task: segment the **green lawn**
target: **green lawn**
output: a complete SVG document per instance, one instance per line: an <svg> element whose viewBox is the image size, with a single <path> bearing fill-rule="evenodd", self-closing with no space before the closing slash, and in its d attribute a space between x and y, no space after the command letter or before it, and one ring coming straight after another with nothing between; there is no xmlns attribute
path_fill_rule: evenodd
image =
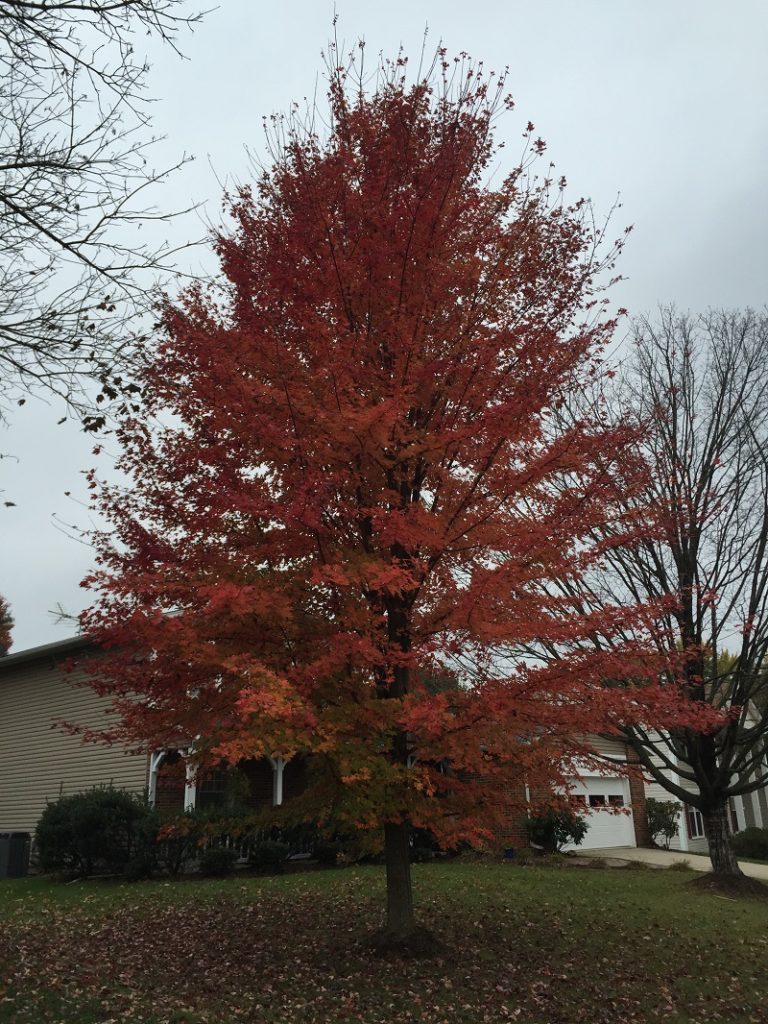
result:
<svg viewBox="0 0 768 1024"><path fill-rule="evenodd" d="M690 872L600 870L449 864L414 868L421 916L443 941L446 953L434 960L405 962L374 957L366 943L367 932L380 924L384 880L381 868L365 868L309 873L278 878L121 885L93 882L62 886L38 879L0 882L0 1021L4 1024L100 1024L129 1022L191 1024L294 1024L373 1022L440 1024L516 1021L520 1024L628 1024L632 1022L763 1024L768 1021L768 902L734 901L689 888Z"/></svg>

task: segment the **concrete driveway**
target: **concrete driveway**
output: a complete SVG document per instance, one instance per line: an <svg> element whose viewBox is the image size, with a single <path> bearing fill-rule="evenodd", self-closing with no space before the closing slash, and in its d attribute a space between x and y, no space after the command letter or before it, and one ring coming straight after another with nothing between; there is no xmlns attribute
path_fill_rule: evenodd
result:
<svg viewBox="0 0 768 1024"><path fill-rule="evenodd" d="M623 847L621 848L607 848L576 851L579 857L590 857L615 860L637 861L660 867L668 867L676 861L686 860L693 870L704 872L712 871L709 857L683 851L652 849L636 847ZM740 862L741 869L745 875L759 879L768 881L768 864L756 864Z"/></svg>

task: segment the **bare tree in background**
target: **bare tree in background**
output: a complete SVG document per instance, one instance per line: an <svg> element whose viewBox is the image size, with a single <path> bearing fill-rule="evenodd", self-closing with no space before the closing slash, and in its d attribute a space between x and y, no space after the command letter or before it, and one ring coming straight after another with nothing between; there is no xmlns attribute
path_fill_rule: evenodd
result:
<svg viewBox="0 0 768 1024"><path fill-rule="evenodd" d="M145 91L148 66L135 47L154 35L176 49L179 30L193 26L201 15L184 13L185 0L0 0L0 417L29 394L56 395L92 430L103 423L100 407L106 400L131 396L130 365L136 325L149 305L148 287L156 276L172 268L174 250L144 241L138 229L149 220L168 219L148 205L150 188L174 169L152 170L150 125Z"/></svg>
<svg viewBox="0 0 768 1024"><path fill-rule="evenodd" d="M629 726L622 731L649 774L671 794L700 811L715 874L736 876L741 874L729 843L728 802L734 796L751 794L768 783L766 674L768 653L768 316L750 312L711 311L700 316L684 315L670 308L662 310L658 322L643 318L634 325L634 352L625 365L617 404L620 409L629 406L650 426L641 450L651 469L642 511L652 518L652 534L632 544L622 544L609 551L610 573L596 582L593 591L582 596L587 603L659 601L662 610L655 633L657 643L677 657L678 671L691 701L708 703L731 714L725 726L710 734L690 729L651 731Z"/></svg>
<svg viewBox="0 0 768 1024"><path fill-rule="evenodd" d="M8 652L12 644L11 633L14 622L8 603L4 597L0 594L0 657L4 657Z"/></svg>

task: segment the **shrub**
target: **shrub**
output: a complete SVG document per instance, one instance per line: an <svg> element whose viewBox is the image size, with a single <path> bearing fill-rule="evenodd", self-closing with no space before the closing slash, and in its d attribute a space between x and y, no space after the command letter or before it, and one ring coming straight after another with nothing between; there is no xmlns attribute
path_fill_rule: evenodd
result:
<svg viewBox="0 0 768 1024"><path fill-rule="evenodd" d="M159 829L156 845L156 856L159 866L170 875L175 877L192 861L198 857L200 849L206 838L205 830L211 817L208 813L195 810L189 810L176 817L163 823Z"/></svg>
<svg viewBox="0 0 768 1024"><path fill-rule="evenodd" d="M668 850L672 839L678 834L678 821L681 804L674 800L666 801L659 800L649 797L646 802L647 813L651 840L654 844L659 845Z"/></svg>
<svg viewBox="0 0 768 1024"><path fill-rule="evenodd" d="M247 842L253 831L253 814L246 809L233 807L225 808L192 808L163 822L158 831L157 854L158 863L171 875L178 875L185 867L198 858L203 848L220 848L232 845L236 848Z"/></svg>
<svg viewBox="0 0 768 1024"><path fill-rule="evenodd" d="M529 839L533 845L541 847L545 852L552 853L558 852L568 843L580 845L587 833L589 825L581 816L571 811L549 809L543 814L530 816L526 822L526 828Z"/></svg>
<svg viewBox="0 0 768 1024"><path fill-rule="evenodd" d="M687 871L691 870L691 864L690 860L683 858L672 861L667 870L672 871Z"/></svg>
<svg viewBox="0 0 768 1024"><path fill-rule="evenodd" d="M768 860L768 829L755 827L750 827L732 836L731 841L732 848L737 856L760 860Z"/></svg>
<svg viewBox="0 0 768 1024"><path fill-rule="evenodd" d="M316 846L328 838L315 821L310 821L291 824L282 824L263 829L255 838L257 842L273 841L285 845L288 849L288 855L307 854L313 854ZM333 835L332 840L338 838Z"/></svg>
<svg viewBox="0 0 768 1024"><path fill-rule="evenodd" d="M261 874L279 874L284 872L286 863L291 851L288 844L275 840L262 840L252 847L249 857L249 866Z"/></svg>
<svg viewBox="0 0 768 1024"><path fill-rule="evenodd" d="M112 872L123 871L130 862L151 850L155 835L155 822L152 810L135 795L109 787L94 789L63 797L47 806L36 827L35 840L41 868L45 871L68 871L80 876L89 876L96 868Z"/></svg>
<svg viewBox="0 0 768 1024"><path fill-rule="evenodd" d="M199 863L199 872L206 877L230 877L234 872L238 856L236 851L226 847L215 847L207 847L202 853Z"/></svg>
<svg viewBox="0 0 768 1024"><path fill-rule="evenodd" d="M129 881L139 881L151 878L158 866L154 850L150 848L140 852L124 866L124 877Z"/></svg>

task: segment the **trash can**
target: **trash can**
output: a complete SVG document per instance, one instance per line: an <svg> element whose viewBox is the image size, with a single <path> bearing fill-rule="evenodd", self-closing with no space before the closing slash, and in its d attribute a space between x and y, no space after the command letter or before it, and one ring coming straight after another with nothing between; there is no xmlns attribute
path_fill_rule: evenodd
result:
<svg viewBox="0 0 768 1024"><path fill-rule="evenodd" d="M22 877L27 875L28 871L31 837L29 833L23 832L6 832L0 834L0 879Z"/></svg>

